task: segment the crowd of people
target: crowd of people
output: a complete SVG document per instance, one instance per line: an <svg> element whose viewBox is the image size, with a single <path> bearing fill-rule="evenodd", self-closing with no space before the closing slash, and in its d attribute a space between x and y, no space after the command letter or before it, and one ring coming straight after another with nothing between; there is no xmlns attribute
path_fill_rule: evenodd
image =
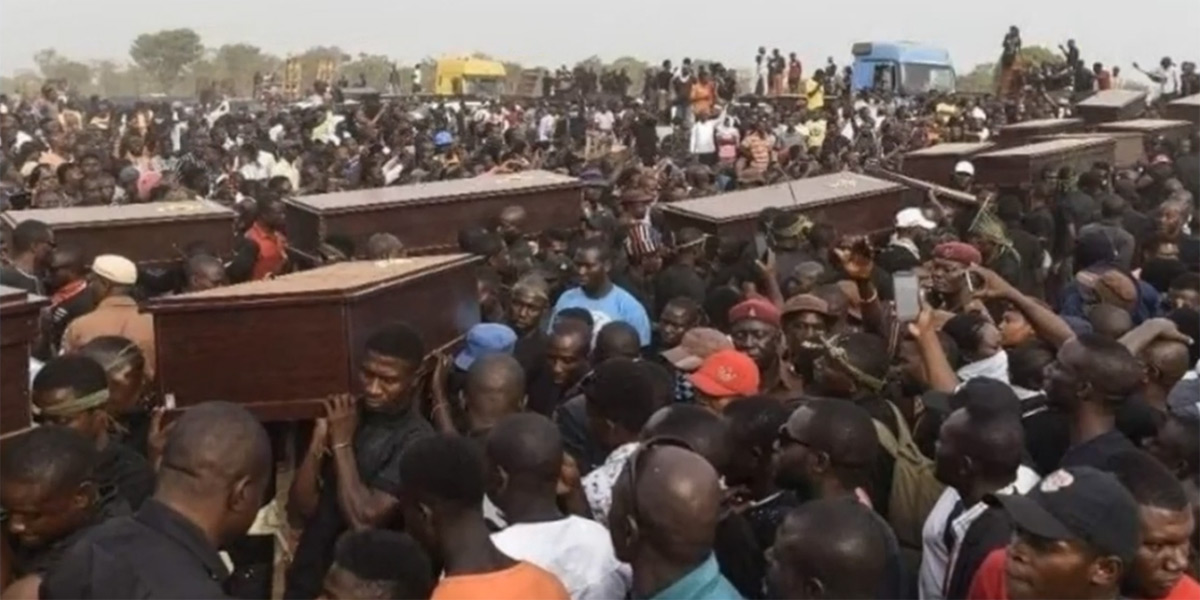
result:
<svg viewBox="0 0 1200 600"><path fill-rule="evenodd" d="M1199 599L1200 421L1200 227L1200 130L1182 139L1150 139L1141 164L1045 170L1027 192L979 186L970 161L954 167L954 187L980 199L973 209L930 198L896 213L891 238L870 241L793 211L763 210L752 240L666 227L659 208L671 202L816 175L899 165L905 152L941 142L986 140L1003 124L1073 111L1033 87L1013 97L855 95L839 82L834 63L805 80L799 60L760 48L766 91L801 90L789 103L738 102L709 66L665 63L642 97L596 102L572 93L526 102L334 101L335 90L319 84L302 106L132 106L64 97L48 86L36 100L5 99L0 112L0 187L7 210L208 199L237 208L236 252L218 257L210 240L178 240L185 255L175 269L148 270L119 255L85 256L36 219L5 232L0 284L48 297L30 370L34 428L6 441L0 461L1 598L268 598L272 560L259 553L268 514L285 515L285 598L583 599L892 598L1001 600L1130 598ZM143 299L286 275L298 266L288 247L282 200L295 196L530 170L557 170L582 179L583 220L574 227L531 232L525 208L515 206L458 232L461 250L478 255L479 318L454 354L430 353L403 306L365 340L353 393L326 399L322 419L264 426L240 405L210 401L169 416L157 391L154 317L137 309ZM406 241L382 230L361 245L330 231L320 261L403 259ZM277 490L276 467L294 435L299 441L289 487Z"/></svg>

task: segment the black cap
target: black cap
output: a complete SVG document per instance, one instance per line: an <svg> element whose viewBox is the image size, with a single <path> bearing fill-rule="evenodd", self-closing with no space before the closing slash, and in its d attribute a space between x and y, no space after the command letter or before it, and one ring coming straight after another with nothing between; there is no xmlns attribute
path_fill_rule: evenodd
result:
<svg viewBox="0 0 1200 600"><path fill-rule="evenodd" d="M990 495L983 498L987 503L1004 508L1017 526L1035 535L1054 540L1078 540L1105 555L1115 555L1128 565L1134 558L1140 543L1140 527L1137 503L1130 493L1112 474L1090 467L1074 467L1056 471L1047 476L1026 495Z"/></svg>

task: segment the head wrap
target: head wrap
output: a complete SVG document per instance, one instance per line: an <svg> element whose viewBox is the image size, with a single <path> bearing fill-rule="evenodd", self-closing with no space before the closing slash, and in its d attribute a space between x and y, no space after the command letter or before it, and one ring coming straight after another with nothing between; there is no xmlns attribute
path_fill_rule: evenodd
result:
<svg viewBox="0 0 1200 600"><path fill-rule="evenodd" d="M109 389L105 388L87 395L46 407L39 407L32 404L32 412L37 415L43 415L59 417L67 417L79 414L105 405L109 399L110 395Z"/></svg>

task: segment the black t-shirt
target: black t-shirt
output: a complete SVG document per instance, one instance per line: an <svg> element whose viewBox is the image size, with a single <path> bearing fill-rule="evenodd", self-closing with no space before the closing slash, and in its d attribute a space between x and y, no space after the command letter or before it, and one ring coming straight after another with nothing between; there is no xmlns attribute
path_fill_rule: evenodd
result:
<svg viewBox="0 0 1200 600"><path fill-rule="evenodd" d="M365 485L398 498L401 492L402 484L399 478L399 463L402 453L412 442L434 432L430 424L412 410L399 415L392 415L363 411L353 442L359 476ZM334 544L347 525L338 503L336 473L331 460L326 460L322 466L322 486L315 515L305 526L297 546L294 559L286 575L285 598L314 598L321 593L321 583L332 561Z"/></svg>
<svg viewBox="0 0 1200 600"><path fill-rule="evenodd" d="M548 336L540 326L517 340L513 350L513 355L524 370L526 377L526 387L529 388L544 369L548 340Z"/></svg>
<svg viewBox="0 0 1200 600"><path fill-rule="evenodd" d="M730 511L717 523L713 549L722 575L747 599L764 598L763 582L766 568L764 552L766 548L761 546L751 525L742 515Z"/></svg>
<svg viewBox="0 0 1200 600"><path fill-rule="evenodd" d="M155 475L148 461L128 446L113 440L100 452L95 469L97 481L101 488L110 488L127 503L132 510L137 510L153 494L155 483Z"/></svg>
<svg viewBox="0 0 1200 600"><path fill-rule="evenodd" d="M1048 207L1043 205L1036 208L1027 213L1023 220L1024 229L1039 238L1046 240L1046 248L1054 253L1058 237L1056 224L1052 210Z"/></svg>
<svg viewBox="0 0 1200 600"><path fill-rule="evenodd" d="M94 310L97 304L96 297L89 286L55 306L50 312L52 339L56 345L61 341L63 335L68 325L77 318Z"/></svg>
<svg viewBox="0 0 1200 600"><path fill-rule="evenodd" d="M1022 424L1025 435L1025 448L1033 463L1035 470L1042 475L1048 474L1057 469L1070 444L1069 439L1069 419L1066 415L1046 405L1046 399L1044 395L1022 400Z"/></svg>
<svg viewBox="0 0 1200 600"><path fill-rule="evenodd" d="M1014 283L1022 293L1040 298L1045 294L1038 283L1036 274L1042 264L1043 256L1042 244L1038 238L1028 232L1016 227L1009 227L1009 234L1013 248L1020 260L1019 269L1019 280Z"/></svg>
<svg viewBox="0 0 1200 600"><path fill-rule="evenodd" d="M1129 439L1116 428L1101 435L1069 448L1064 455L1060 463L1060 468L1087 466L1103 470L1107 469L1112 457L1124 452L1133 451L1137 449Z"/></svg>
<svg viewBox="0 0 1200 600"><path fill-rule="evenodd" d="M33 277L10 265L0 265L0 285L11 287L27 291L32 294L44 295L40 281L35 277Z"/></svg>
<svg viewBox="0 0 1200 600"><path fill-rule="evenodd" d="M800 506L800 502L792 492L786 491L781 491L753 504L742 513L750 525L762 549L772 547L779 526L789 511Z"/></svg>

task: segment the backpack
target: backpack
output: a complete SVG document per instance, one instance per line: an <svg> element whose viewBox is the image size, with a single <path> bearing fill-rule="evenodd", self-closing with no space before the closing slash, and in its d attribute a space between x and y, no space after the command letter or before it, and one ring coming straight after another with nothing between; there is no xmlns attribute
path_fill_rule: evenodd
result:
<svg viewBox="0 0 1200 600"><path fill-rule="evenodd" d="M889 400L888 405L895 416L898 426L899 440L884 423L873 419L879 442L895 461L891 488L888 498L888 520L902 546L920 549L922 545L922 531L925 520L945 488L934 476L934 462L922 454L913 440L909 427L899 410Z"/></svg>

